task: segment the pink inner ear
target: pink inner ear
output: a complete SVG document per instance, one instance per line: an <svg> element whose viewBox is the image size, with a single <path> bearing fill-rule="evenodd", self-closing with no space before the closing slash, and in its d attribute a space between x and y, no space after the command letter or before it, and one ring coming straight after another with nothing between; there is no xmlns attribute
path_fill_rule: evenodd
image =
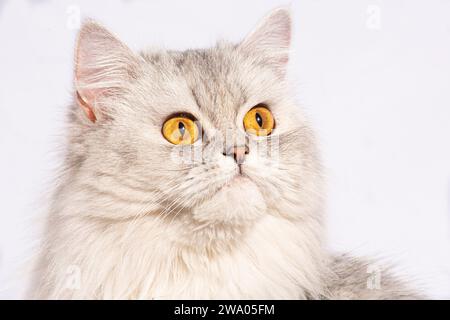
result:
<svg viewBox="0 0 450 320"><path fill-rule="evenodd" d="M92 123L96 122L97 118L94 112L94 108L95 96L90 90L84 90L76 89L76 95L77 101L79 105L82 109L88 118ZM83 66L87 64L86 53L82 51L85 49L80 46L80 41L76 50L75 83L85 80L86 76L86 72L83 72Z"/></svg>
<svg viewBox="0 0 450 320"><path fill-rule="evenodd" d="M76 92L77 96L77 100L79 104L85 113L88 118L91 122L95 123L97 119L95 114L92 108L89 104L89 103L85 101L78 91Z"/></svg>

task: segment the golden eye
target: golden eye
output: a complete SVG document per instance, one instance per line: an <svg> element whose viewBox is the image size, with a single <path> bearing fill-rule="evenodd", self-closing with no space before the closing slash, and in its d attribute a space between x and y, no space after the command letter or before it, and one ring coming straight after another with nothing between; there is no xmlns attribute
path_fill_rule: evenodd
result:
<svg viewBox="0 0 450 320"><path fill-rule="evenodd" d="M199 137L199 129L197 125L194 120L188 117L182 115L178 115L169 119L163 124L162 133L166 140L173 144L178 145L180 144L183 145L193 144Z"/></svg>
<svg viewBox="0 0 450 320"><path fill-rule="evenodd" d="M256 106L249 110L245 116L243 121L245 130L250 133L259 136L269 136L274 128L275 122L273 116L271 112L267 107L262 104Z"/></svg>

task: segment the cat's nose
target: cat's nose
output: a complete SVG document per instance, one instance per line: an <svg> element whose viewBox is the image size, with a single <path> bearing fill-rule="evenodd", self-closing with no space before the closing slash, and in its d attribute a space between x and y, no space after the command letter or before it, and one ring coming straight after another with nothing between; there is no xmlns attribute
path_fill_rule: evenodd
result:
<svg viewBox="0 0 450 320"><path fill-rule="evenodd" d="M245 155L249 153L249 148L246 146L233 146L231 147L230 147L223 153L226 157L227 156L233 157L237 164L241 164L243 163L245 159Z"/></svg>

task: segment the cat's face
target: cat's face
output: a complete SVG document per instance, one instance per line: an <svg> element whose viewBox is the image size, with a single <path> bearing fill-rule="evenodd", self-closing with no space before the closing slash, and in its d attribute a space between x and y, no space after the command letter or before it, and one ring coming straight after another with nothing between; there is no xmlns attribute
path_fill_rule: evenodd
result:
<svg viewBox="0 0 450 320"><path fill-rule="evenodd" d="M80 34L77 53L76 84L78 96L73 125L77 128L75 136L77 159L84 159L80 165L86 176L90 175L99 178L91 181L100 191L113 189L121 200L142 204L138 209L130 209L129 215L147 214L155 209L160 215L173 218L182 212L189 212L200 221L244 222L269 212L289 216L301 216L303 210L308 213L316 208L320 185L319 168L312 134L302 115L289 96L285 79L285 74L290 38L290 18L288 12L281 9L270 14L257 29L238 45L222 44L210 49L179 52L146 52L139 55L133 53L101 27L92 23L86 24ZM100 181L103 176L110 176L112 185L106 186Z"/></svg>

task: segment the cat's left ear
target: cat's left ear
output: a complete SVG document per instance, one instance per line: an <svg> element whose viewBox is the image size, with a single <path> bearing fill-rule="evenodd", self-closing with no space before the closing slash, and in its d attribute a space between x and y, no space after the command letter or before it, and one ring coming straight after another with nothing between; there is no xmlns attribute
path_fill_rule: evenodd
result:
<svg viewBox="0 0 450 320"><path fill-rule="evenodd" d="M277 73L281 76L285 75L287 63L289 59L289 52L291 40L291 15L289 7L280 7L270 12L248 36L239 44L239 48L248 54L250 54L261 62L274 68Z"/></svg>

